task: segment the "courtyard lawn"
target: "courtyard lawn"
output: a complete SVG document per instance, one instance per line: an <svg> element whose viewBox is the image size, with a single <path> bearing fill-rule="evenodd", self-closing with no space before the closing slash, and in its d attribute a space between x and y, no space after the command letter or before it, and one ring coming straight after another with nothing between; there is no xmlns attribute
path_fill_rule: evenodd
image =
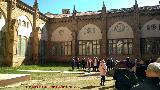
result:
<svg viewBox="0 0 160 90"><path fill-rule="evenodd" d="M74 90L81 89L87 89L102 90L106 89L109 90L113 90L114 86L114 80L112 80L112 77L106 77L106 81L105 86L101 86L99 85L100 81L100 76L98 75L90 76L86 76L83 74L74 74L56 73L32 72L21 72L16 70L36 70L59 71L71 71L71 67L69 65L65 64L61 64L55 63L57 64L39 65L25 65L18 67L14 68L10 67L0 67L0 73L5 74L25 74L31 74L31 80L19 83L13 84L14 85L9 85L9 87L1 88L0 89L7 90L28 90L33 89L37 90L37 88L32 88L33 86L37 86L39 87L38 90L45 90L56 89L55 85L56 86L61 86L65 86L63 90L67 90L74 89ZM44 87L47 86L47 88ZM53 87L55 88L50 88ZM77 71L76 69L75 71ZM61 88L63 87L59 87Z"/></svg>

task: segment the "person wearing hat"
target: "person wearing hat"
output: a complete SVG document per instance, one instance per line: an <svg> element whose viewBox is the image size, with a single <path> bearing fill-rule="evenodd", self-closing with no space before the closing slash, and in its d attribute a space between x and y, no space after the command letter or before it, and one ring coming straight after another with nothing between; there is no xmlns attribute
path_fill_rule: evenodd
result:
<svg viewBox="0 0 160 90"><path fill-rule="evenodd" d="M104 58L102 61L100 61L99 69L101 78L101 82L100 85L103 86L104 86L106 73L107 73L107 70Z"/></svg>
<svg viewBox="0 0 160 90"><path fill-rule="evenodd" d="M147 77L144 81L145 82L138 83L140 84L136 86L131 89L132 90L143 90L141 89L146 90L160 90L160 78L159 80L160 74L160 63L154 62L155 63L150 63L148 66L146 72L145 70L146 74L146 78Z"/></svg>
<svg viewBox="0 0 160 90"><path fill-rule="evenodd" d="M116 90L129 90L135 85L138 83L137 77L135 75L131 70L129 66L128 68L127 61L125 60L123 60L117 63L117 68L114 73L113 79L117 81L115 81L115 86Z"/></svg>
<svg viewBox="0 0 160 90"><path fill-rule="evenodd" d="M145 64L143 60L139 59L137 63L136 64L136 75L138 78L139 82L143 82L146 77L145 72L146 68L147 70L147 65Z"/></svg>

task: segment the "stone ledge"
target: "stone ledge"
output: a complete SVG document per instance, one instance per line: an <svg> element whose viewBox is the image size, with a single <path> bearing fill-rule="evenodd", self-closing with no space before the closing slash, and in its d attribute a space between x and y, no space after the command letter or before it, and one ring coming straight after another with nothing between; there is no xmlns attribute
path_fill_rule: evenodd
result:
<svg viewBox="0 0 160 90"><path fill-rule="evenodd" d="M30 74L0 74L0 87L4 87L8 85L16 83L25 81L30 80L31 77Z"/></svg>

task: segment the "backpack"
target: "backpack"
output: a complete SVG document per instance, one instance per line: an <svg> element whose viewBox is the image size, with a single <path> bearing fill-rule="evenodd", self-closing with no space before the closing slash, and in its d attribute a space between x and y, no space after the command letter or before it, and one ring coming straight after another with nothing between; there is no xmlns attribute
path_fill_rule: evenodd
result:
<svg viewBox="0 0 160 90"><path fill-rule="evenodd" d="M123 68L124 69L117 69L115 72L113 77L116 81L115 86L122 86L126 85L130 87L133 87L134 84L135 86L138 82L136 75L132 72L127 69Z"/></svg>

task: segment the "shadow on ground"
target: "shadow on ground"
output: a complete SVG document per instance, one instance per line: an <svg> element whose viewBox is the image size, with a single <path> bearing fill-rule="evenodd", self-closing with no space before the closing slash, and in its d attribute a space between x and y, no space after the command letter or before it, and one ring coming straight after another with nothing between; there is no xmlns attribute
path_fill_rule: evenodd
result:
<svg viewBox="0 0 160 90"><path fill-rule="evenodd" d="M114 86L111 86L107 87L101 87L97 89L99 90L106 90L110 89L114 90Z"/></svg>
<svg viewBox="0 0 160 90"><path fill-rule="evenodd" d="M114 86L108 86L110 87L104 86L86 86L88 87L79 88L82 89L94 89L98 88L98 90L103 90L112 89L110 88L114 89Z"/></svg>
<svg viewBox="0 0 160 90"><path fill-rule="evenodd" d="M99 76L99 74L89 74L87 75L79 76L77 77L82 77L93 76Z"/></svg>
<svg viewBox="0 0 160 90"><path fill-rule="evenodd" d="M96 88L101 86L89 86L81 88L82 89L91 89Z"/></svg>

